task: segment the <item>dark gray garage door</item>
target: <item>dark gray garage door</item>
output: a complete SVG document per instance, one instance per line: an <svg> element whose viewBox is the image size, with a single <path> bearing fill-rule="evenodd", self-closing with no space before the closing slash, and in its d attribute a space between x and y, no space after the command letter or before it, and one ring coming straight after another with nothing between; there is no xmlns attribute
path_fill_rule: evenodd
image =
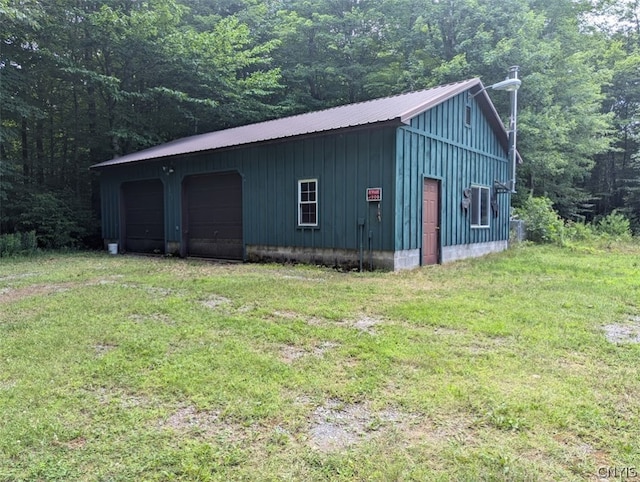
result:
<svg viewBox="0 0 640 482"><path fill-rule="evenodd" d="M164 191L162 182L158 180L140 181L122 183L122 213L123 219L122 226L123 230L122 237L125 251L139 253L164 253L165 248L164 229Z"/></svg>
<svg viewBox="0 0 640 482"><path fill-rule="evenodd" d="M192 256L231 259L243 259L242 200L242 177L236 172L186 177L183 187L183 232L187 255Z"/></svg>

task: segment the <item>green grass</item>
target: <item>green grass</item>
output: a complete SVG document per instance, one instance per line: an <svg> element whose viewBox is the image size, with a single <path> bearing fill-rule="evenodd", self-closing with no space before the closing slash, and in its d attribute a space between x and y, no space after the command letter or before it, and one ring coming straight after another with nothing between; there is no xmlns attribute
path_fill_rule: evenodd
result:
<svg viewBox="0 0 640 482"><path fill-rule="evenodd" d="M602 249L523 246L498 255L399 273L343 273L307 266L221 264L157 258L85 254L0 258L0 480L443 480L596 480L607 468L640 470L640 344L608 342L604 326L640 324L640 247L627 244Z"/></svg>

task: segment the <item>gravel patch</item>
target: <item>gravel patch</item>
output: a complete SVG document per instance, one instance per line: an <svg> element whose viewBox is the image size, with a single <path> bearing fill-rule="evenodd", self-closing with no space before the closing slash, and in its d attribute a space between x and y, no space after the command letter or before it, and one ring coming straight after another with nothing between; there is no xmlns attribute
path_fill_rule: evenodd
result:
<svg viewBox="0 0 640 482"><path fill-rule="evenodd" d="M17 384L18 383L14 380L6 380L8 381L0 382L0 391L9 390L10 390L16 386Z"/></svg>
<svg viewBox="0 0 640 482"><path fill-rule="evenodd" d="M382 322L382 320L375 318L367 316L362 316L353 323L353 327L363 332L371 335L375 335L377 334L374 327Z"/></svg>
<svg viewBox="0 0 640 482"><path fill-rule="evenodd" d="M20 274L3 276L0 276L0 282L7 281L9 281L21 279L37 276L37 273L24 273Z"/></svg>
<svg viewBox="0 0 640 482"><path fill-rule="evenodd" d="M147 322L164 324L165 325L174 325L175 323L170 317L164 314L159 313L157 314L147 315L133 314L129 315L129 319L133 322L139 324Z"/></svg>
<svg viewBox="0 0 640 482"><path fill-rule="evenodd" d="M640 343L640 316L633 316L623 323L605 325L603 328L605 332L606 339L611 343L617 344L636 343Z"/></svg>
<svg viewBox="0 0 640 482"><path fill-rule="evenodd" d="M320 357L324 355L327 351L331 350L340 346L340 344L338 343L333 342L329 341L325 341L314 347L313 352L312 350L313 355Z"/></svg>
<svg viewBox="0 0 640 482"><path fill-rule="evenodd" d="M297 360L307 356L322 357L330 350L340 346L338 343L326 341L315 346L311 349L290 345L283 346L280 352L281 358L285 363L292 363Z"/></svg>
<svg viewBox="0 0 640 482"><path fill-rule="evenodd" d="M366 403L344 404L336 400L330 400L324 405L316 408L313 414L311 426L309 431L311 447L323 452L332 452L339 451L372 438L382 430L398 425L410 417L398 411L393 410L373 411Z"/></svg>
<svg viewBox="0 0 640 482"><path fill-rule="evenodd" d="M632 343L640 343L640 321L632 321L632 320L626 323L616 323L604 326L604 332L608 342L617 344Z"/></svg>
<svg viewBox="0 0 640 482"><path fill-rule="evenodd" d="M220 307L231 303L231 300L225 297L217 295L214 295L201 302L204 306L211 309L215 309Z"/></svg>
<svg viewBox="0 0 640 482"><path fill-rule="evenodd" d="M89 390L96 398L98 402L103 405L110 405L112 404L126 410L137 408L146 408L155 407L159 404L157 401L147 396L128 392L117 388L97 387Z"/></svg>
<svg viewBox="0 0 640 482"><path fill-rule="evenodd" d="M292 311L273 311L273 316L278 318L290 320L295 320L303 318L300 314Z"/></svg>
<svg viewBox="0 0 640 482"><path fill-rule="evenodd" d="M108 353L109 352L117 348L117 345L113 344L97 344L93 346L94 350L95 350L96 356L101 357Z"/></svg>
<svg viewBox="0 0 640 482"><path fill-rule="evenodd" d="M299 320L303 321L307 324L313 326L325 326L329 324L329 320L318 317L309 317L300 313L292 311L283 311L280 310L272 312L272 316L279 318L283 320Z"/></svg>
<svg viewBox="0 0 640 482"><path fill-rule="evenodd" d="M67 291L78 286L78 283L69 282L69 283L46 284L42 285L34 285L21 288L12 289L10 288L4 288L0 293L0 303L18 301L24 298L32 296L42 296Z"/></svg>
<svg viewBox="0 0 640 482"><path fill-rule="evenodd" d="M221 412L216 410L199 410L193 406L187 406L178 409L167 418L158 422L159 428L167 428L179 432L188 432L207 439L215 438L217 439L221 438L231 443L235 443L253 435L255 433L253 427L245 427L226 420L221 416Z"/></svg>
<svg viewBox="0 0 640 482"><path fill-rule="evenodd" d="M175 412L160 425L177 430L182 430L194 428L203 429L203 428L208 429L218 424L219 420L219 412L215 411L197 411L195 407L190 406L179 409Z"/></svg>
<svg viewBox="0 0 640 482"><path fill-rule="evenodd" d="M307 351L302 348L290 345L285 345L281 350L280 355L282 360L286 363L292 363L297 360L307 355Z"/></svg>

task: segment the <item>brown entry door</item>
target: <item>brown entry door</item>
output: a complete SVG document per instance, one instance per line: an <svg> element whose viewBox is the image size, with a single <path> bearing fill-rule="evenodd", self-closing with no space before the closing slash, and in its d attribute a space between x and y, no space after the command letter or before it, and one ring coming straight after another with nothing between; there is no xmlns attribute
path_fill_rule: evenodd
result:
<svg viewBox="0 0 640 482"><path fill-rule="evenodd" d="M183 186L184 205L183 217L184 235L186 247L186 255L191 256L230 259L243 259L242 185L242 177L236 172L186 177Z"/></svg>
<svg viewBox="0 0 640 482"><path fill-rule="evenodd" d="M423 193L423 232L422 265L438 264L439 260L439 181L431 179L425 179Z"/></svg>

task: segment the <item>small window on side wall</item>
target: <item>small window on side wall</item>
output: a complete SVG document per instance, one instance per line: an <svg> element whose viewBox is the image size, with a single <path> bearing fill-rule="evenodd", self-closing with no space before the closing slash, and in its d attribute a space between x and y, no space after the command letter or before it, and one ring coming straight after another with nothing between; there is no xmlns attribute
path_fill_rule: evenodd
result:
<svg viewBox="0 0 640 482"><path fill-rule="evenodd" d="M476 186L471 186L471 227L484 228L489 227L491 205L490 200L490 189L486 187Z"/></svg>
<svg viewBox="0 0 640 482"><path fill-rule="evenodd" d="M298 180L298 226L318 226L318 184L317 179Z"/></svg>
<svg viewBox="0 0 640 482"><path fill-rule="evenodd" d="M472 107L470 103L467 103L465 107L465 126L467 127L471 127L472 119Z"/></svg>

